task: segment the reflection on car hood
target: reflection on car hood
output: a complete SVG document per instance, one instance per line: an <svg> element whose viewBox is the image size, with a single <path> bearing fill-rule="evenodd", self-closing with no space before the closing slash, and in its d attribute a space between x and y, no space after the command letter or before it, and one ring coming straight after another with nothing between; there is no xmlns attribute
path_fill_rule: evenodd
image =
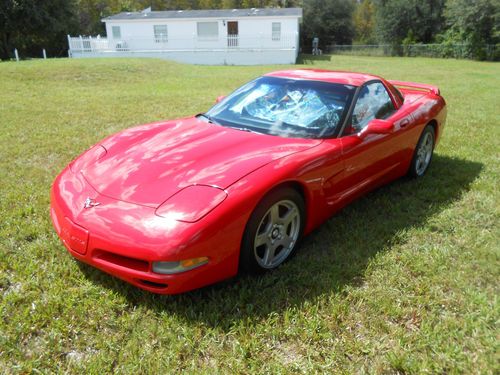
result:
<svg viewBox="0 0 500 375"><path fill-rule="evenodd" d="M251 133L207 123L196 118L188 118L175 121L151 124L129 129L108 138L102 144L107 150L107 154L97 161L83 167L81 171L89 183L100 193L116 199L147 206L156 207L184 187L195 184L213 185L225 189L242 177L273 160L313 147L322 140L287 138Z"/></svg>

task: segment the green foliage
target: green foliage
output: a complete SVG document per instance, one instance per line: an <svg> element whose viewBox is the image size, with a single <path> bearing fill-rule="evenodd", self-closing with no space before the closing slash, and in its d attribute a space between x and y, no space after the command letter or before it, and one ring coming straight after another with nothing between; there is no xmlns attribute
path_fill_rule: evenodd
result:
<svg viewBox="0 0 500 375"><path fill-rule="evenodd" d="M384 44L390 44L396 47L401 45L404 39L410 40L421 43L428 43L432 42L437 34L442 30L444 23L443 13L445 0L376 0L376 28L379 41ZM396 54L401 51L395 50Z"/></svg>
<svg viewBox="0 0 500 375"><path fill-rule="evenodd" d="M487 58L487 45L499 43L500 39L498 34L500 30L500 3L496 0L479 0L475 1L461 0L448 0L446 4L445 15L448 28L440 37L441 42L445 45L454 44L465 44L464 57L473 58L481 60Z"/></svg>
<svg viewBox="0 0 500 375"><path fill-rule="evenodd" d="M416 43L410 36L405 39L400 47L402 56L409 57L423 57L444 58L467 59L471 58L470 50L468 46L464 44L454 44L444 43L426 44ZM394 46L386 45L361 45L336 46L331 48L329 53L334 54L360 56L392 56L394 53ZM500 45L496 45L487 45L484 51L487 61L500 61Z"/></svg>
<svg viewBox="0 0 500 375"><path fill-rule="evenodd" d="M75 12L75 4L73 0L54 0L48 1L26 0L2 0L0 3L0 58L3 60L9 59L13 54L13 49L16 48L23 54L35 55L41 57L42 53L41 49L45 48L49 54L61 54L59 47L61 42L66 40L66 32L76 25Z"/></svg>
<svg viewBox="0 0 500 375"><path fill-rule="evenodd" d="M374 31L375 11L375 6L373 0L364 0L360 2L356 2L353 16L353 20L355 32L355 42L359 44L375 44L376 40Z"/></svg>
<svg viewBox="0 0 500 375"><path fill-rule="evenodd" d="M498 63L418 58L324 56L301 67L363 71L394 79L438 84L448 104L448 121L427 176L417 181L399 180L357 200L304 239L294 259L268 275L236 278L225 283L178 296L155 296L73 260L55 234L49 215L49 187L59 171L85 149L110 134L138 124L203 112L214 103L215 98L262 74L284 66L218 67L183 65L155 59L57 59L0 63L0 298L0 374L375 374L498 374L498 326L500 310L500 235L499 148L498 103L494 98L500 97L500 76Z"/></svg>
<svg viewBox="0 0 500 375"><path fill-rule="evenodd" d="M494 52L488 44L500 43L500 11L499 0L378 0L96 0L58 0L48 1L26 0L0 0L0 57L8 60L16 46L23 56L41 56L41 49L46 48L51 56L62 56L67 48L66 35L96 35L105 33L103 18L124 11L139 11L150 6L154 10L242 8L263 7L303 7L304 13L301 29L301 45L304 52L310 52L312 48L312 39L317 36L320 40L320 47L326 52L329 45L358 44L390 44L392 54L409 55L407 46L422 43L441 42L441 56L456 56L481 59L495 59ZM453 46L457 44L464 44L464 50L458 56Z"/></svg>
<svg viewBox="0 0 500 375"><path fill-rule="evenodd" d="M304 0L303 7L303 19L301 34L302 45L305 52L310 52L312 48L312 39L319 36L320 44L320 48L324 49L331 44L351 44L354 34L354 27L352 19L353 15L354 7L351 1L339 0Z"/></svg>

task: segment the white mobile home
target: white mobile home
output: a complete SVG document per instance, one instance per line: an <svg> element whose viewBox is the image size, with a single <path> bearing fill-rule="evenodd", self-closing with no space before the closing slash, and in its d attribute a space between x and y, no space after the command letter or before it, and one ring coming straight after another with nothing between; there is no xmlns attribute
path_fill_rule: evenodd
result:
<svg viewBox="0 0 500 375"><path fill-rule="evenodd" d="M221 65L290 64L295 63L299 50L299 26L302 16L302 8L254 8L250 9L161 11L124 12L103 19L106 25L107 38L79 37L68 37L70 53L71 57L126 56L157 57L195 64Z"/></svg>

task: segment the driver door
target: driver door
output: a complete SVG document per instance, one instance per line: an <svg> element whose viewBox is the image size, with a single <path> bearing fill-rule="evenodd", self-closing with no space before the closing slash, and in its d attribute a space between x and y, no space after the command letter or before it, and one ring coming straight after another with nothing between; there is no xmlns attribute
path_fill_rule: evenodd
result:
<svg viewBox="0 0 500 375"><path fill-rule="evenodd" d="M384 85L381 81L372 81L365 84L360 90L356 100L351 118L342 134L342 153L345 164L343 177L344 191L341 198L348 200L353 199L393 176L398 174L398 165L400 165L400 157L399 152L401 147L399 143L400 121L386 134L373 134L369 132L370 128L367 128L371 121L375 119L382 119L391 122L397 121L397 109L395 104ZM404 121L408 123L409 119Z"/></svg>

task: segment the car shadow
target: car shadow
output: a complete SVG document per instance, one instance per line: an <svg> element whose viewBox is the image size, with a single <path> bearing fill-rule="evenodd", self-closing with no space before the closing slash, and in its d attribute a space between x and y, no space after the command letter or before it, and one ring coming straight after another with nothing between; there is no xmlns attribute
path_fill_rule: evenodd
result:
<svg viewBox="0 0 500 375"><path fill-rule="evenodd" d="M405 242L405 231L425 225L429 218L441 212L466 193L483 168L481 163L436 154L430 169L425 177L417 180L401 179L379 189L356 201L333 217L304 239L296 256L277 270L262 276L243 275L215 285L180 295L162 296L146 292L107 275L89 266L79 263L82 271L89 279L126 297L132 307L141 305L159 314L164 313L173 314L193 323L202 322L210 326L229 329L242 319L256 319L300 305L307 301L313 302L322 296L341 293L346 286L354 286L362 284L365 271L370 261L376 254L386 251L394 244Z"/></svg>

